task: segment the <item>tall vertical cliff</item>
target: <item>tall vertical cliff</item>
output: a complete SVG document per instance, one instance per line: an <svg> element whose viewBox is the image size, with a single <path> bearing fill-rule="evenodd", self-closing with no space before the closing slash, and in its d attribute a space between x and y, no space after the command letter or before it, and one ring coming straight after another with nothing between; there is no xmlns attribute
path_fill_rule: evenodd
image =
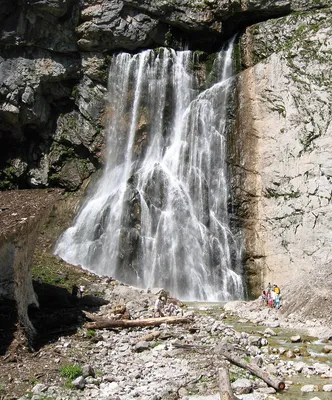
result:
<svg viewBox="0 0 332 400"><path fill-rule="evenodd" d="M178 50L184 47L206 53L202 59L208 60L208 54L219 50L223 42L238 32L237 71L235 110L230 110L234 123L229 128L229 160L232 197L229 201L235 227L243 234L245 263L250 289L256 295L264 282L276 280L280 283L301 271L324 266L330 262L329 229L331 214L330 136L331 132L331 6L329 0L232 1L216 0L155 0L151 1L119 0L110 1L102 0L55 0L49 1L5 0L0 15L0 189L59 186L74 191L103 164L104 126L108 111L105 105L106 84L109 61L114 53L123 51L136 52L142 49L168 46Z"/></svg>
<svg viewBox="0 0 332 400"><path fill-rule="evenodd" d="M332 22L330 9L299 13L249 26L241 38L245 68L238 78L238 91L237 126L233 143L238 152L234 154L233 174L238 214L243 223L245 240L247 273L252 288L258 293L260 282L276 281L283 284L305 271L328 268L332 260L330 230L332 214L331 196L332 192L331 119L332 90L331 84L332 46Z"/></svg>

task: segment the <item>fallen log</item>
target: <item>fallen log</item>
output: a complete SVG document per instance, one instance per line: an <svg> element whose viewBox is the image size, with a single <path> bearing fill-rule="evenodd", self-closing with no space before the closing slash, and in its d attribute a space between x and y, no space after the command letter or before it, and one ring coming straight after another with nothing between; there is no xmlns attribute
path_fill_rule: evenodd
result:
<svg viewBox="0 0 332 400"><path fill-rule="evenodd" d="M94 322L88 322L83 326L87 329L104 329L123 328L138 327L159 326L164 323L169 324L174 324L189 323L192 321L188 318L184 317L179 317L173 316L175 317L165 317L153 318L130 320L115 320L105 318L97 317ZM92 319L90 312L88 318Z"/></svg>
<svg viewBox="0 0 332 400"><path fill-rule="evenodd" d="M96 315L84 310L82 310L82 312L88 320L95 322L102 321L106 319L106 318L99 315Z"/></svg>
<svg viewBox="0 0 332 400"><path fill-rule="evenodd" d="M283 380L270 374L262 369L258 365L251 363L247 363L246 361L235 354L235 347L230 345L225 345L221 346L217 346L213 351L218 352L233 364L245 369L246 369L251 373L261 379L269 385L278 391L281 391L285 389L285 384ZM202 351L206 352L209 348L211 350L214 348L211 346L193 345L177 343L172 344L176 347L186 349L193 349L197 351Z"/></svg>
<svg viewBox="0 0 332 400"><path fill-rule="evenodd" d="M218 374L219 378L219 382L220 400L239 400L233 393L230 381L228 368L226 366L222 366L224 367L219 368Z"/></svg>
<svg viewBox="0 0 332 400"><path fill-rule="evenodd" d="M217 348L225 358L233 364L234 364L249 371L251 373L261 379L276 390L280 391L285 389L285 383L281 379L270 374L262 369L257 365L253 363L248 363L243 359L239 357L228 349L226 349L221 346Z"/></svg>

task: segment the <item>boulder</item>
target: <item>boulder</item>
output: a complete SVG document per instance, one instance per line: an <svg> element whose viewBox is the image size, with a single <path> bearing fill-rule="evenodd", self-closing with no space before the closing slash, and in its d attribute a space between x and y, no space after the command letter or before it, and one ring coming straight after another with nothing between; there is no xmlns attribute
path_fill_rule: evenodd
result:
<svg viewBox="0 0 332 400"><path fill-rule="evenodd" d="M84 389L84 388L86 384L85 380L83 376L79 376L81 377L78 377L72 381L72 384L75 388L80 389Z"/></svg>
<svg viewBox="0 0 332 400"><path fill-rule="evenodd" d="M297 335L295 336L290 337L290 341L293 343L297 343L301 341L301 336Z"/></svg>
<svg viewBox="0 0 332 400"><path fill-rule="evenodd" d="M252 392L252 385L251 381L247 379L241 378L242 379L238 379L230 385L236 394L246 394Z"/></svg>
<svg viewBox="0 0 332 400"><path fill-rule="evenodd" d="M83 378L91 377L95 377L95 373L94 368L90 365L84 365L82 368L82 374Z"/></svg>
<svg viewBox="0 0 332 400"><path fill-rule="evenodd" d="M145 341L141 341L143 342L138 342L135 346L135 348L134 348L136 352L142 352L146 350L149 350L151 345L149 345L151 344Z"/></svg>
<svg viewBox="0 0 332 400"><path fill-rule="evenodd" d="M301 387L301 392L306 393L315 392L313 391L318 391L318 387L315 385L305 385Z"/></svg>
<svg viewBox="0 0 332 400"><path fill-rule="evenodd" d="M332 345L325 345L323 349L323 352L326 353L331 353L332 351Z"/></svg>

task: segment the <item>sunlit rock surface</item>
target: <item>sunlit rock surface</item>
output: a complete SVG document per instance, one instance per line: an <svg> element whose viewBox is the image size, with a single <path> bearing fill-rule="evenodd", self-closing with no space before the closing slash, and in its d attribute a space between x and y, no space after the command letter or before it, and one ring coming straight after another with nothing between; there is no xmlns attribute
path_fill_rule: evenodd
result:
<svg viewBox="0 0 332 400"><path fill-rule="evenodd" d="M242 139L236 143L240 150L236 168L239 173L233 182L239 208L239 214L244 220L247 257L246 263L252 285L260 290L259 284L275 281L284 284L304 271L318 269L332 261L330 245L330 228L332 220L331 192L332 162L331 147L332 143L331 108L332 93L330 77L331 71L332 30L330 10L293 15L255 25L249 28L241 39L244 46L247 69L238 76L238 114L239 124L237 134Z"/></svg>
<svg viewBox="0 0 332 400"><path fill-rule="evenodd" d="M85 0L14 1L4 0L0 12L1 31L0 36L0 189L59 186L75 191L103 162L106 109L106 89L108 69L113 53L166 46L178 49L187 46L194 50L213 52L219 50L223 41L238 32L237 67L243 71L239 73L234 134L228 142L231 171L232 197L230 208L234 211L236 228L244 233L244 258L249 283L255 294L269 281L277 280L281 284L302 270L316 269L332 260L329 250L331 155L330 151L331 121L331 85L331 0L229 1L220 0L122 1Z"/></svg>

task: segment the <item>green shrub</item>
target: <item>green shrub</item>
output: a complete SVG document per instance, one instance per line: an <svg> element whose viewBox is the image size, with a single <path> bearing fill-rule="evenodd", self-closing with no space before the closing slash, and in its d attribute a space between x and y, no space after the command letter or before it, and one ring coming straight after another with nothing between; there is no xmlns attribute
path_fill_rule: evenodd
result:
<svg viewBox="0 0 332 400"><path fill-rule="evenodd" d="M95 336L96 336L96 334L95 330L91 329L88 329L86 335L87 338L91 338Z"/></svg>
<svg viewBox="0 0 332 400"><path fill-rule="evenodd" d="M68 380L72 380L82 375L82 369L80 366L76 365L65 365L67 366L62 366L60 370L60 374L62 377L66 377Z"/></svg>

